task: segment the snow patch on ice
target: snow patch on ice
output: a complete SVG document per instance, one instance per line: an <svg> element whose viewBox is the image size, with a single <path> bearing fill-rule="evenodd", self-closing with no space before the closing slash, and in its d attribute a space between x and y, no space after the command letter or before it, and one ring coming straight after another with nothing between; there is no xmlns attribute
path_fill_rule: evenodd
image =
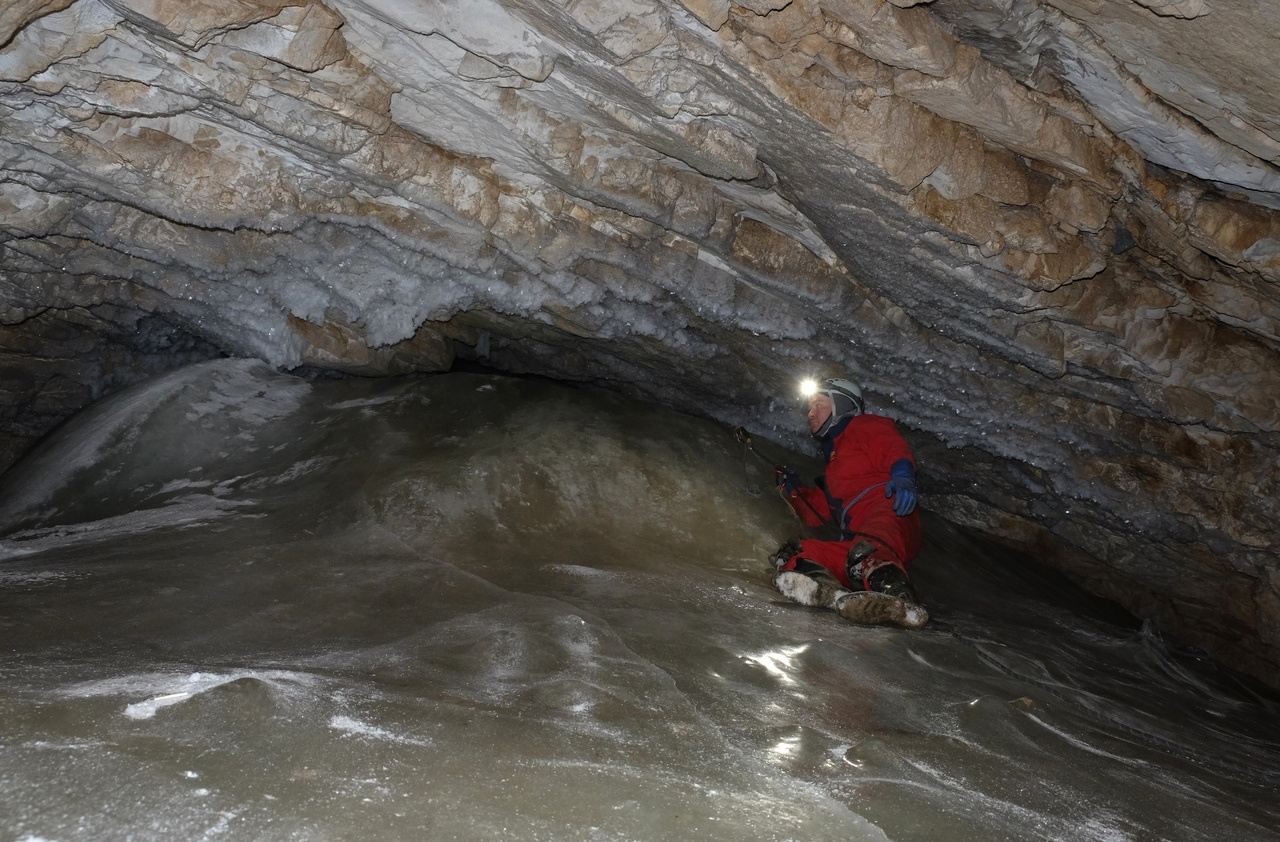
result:
<svg viewBox="0 0 1280 842"><path fill-rule="evenodd" d="M1104 823L1100 818L1091 817L1084 820L1081 824L1081 839L1088 839L1097 842L1132 842L1136 838L1111 824ZM1113 823L1117 820L1113 817L1107 816Z"/></svg>
<svg viewBox="0 0 1280 842"><path fill-rule="evenodd" d="M933 669L933 665L926 660L923 656L916 652L914 648L908 647L907 650L908 656L915 662L925 667Z"/></svg>
<svg viewBox="0 0 1280 842"><path fill-rule="evenodd" d="M1054 727L1033 714L1024 712L1025 716L1037 724L1075 747L1087 752L1119 762L1125 765L1142 764L1140 760L1120 756L1095 747L1058 728Z"/></svg>
<svg viewBox="0 0 1280 842"><path fill-rule="evenodd" d="M428 746L432 744L431 740L398 734L380 727L359 721L350 717L341 715L335 715L330 719L329 727L347 733L401 744L423 746Z"/></svg>
<svg viewBox="0 0 1280 842"><path fill-rule="evenodd" d="M158 496L170 494L182 490L190 488L206 488L213 485L213 480L201 480L177 479L167 483L151 496Z"/></svg>
<svg viewBox="0 0 1280 842"><path fill-rule="evenodd" d="M288 468L276 475L256 478L245 483L243 487L250 490L261 489L268 486L288 484L308 474L313 473L339 461L337 457L315 457L295 462Z"/></svg>
<svg viewBox="0 0 1280 842"><path fill-rule="evenodd" d="M226 515L231 509L251 505L253 501L231 501L205 494L190 494L161 507L136 511L95 521L20 531L0 540L0 560L15 558L67 547L81 542L136 535L143 532L166 527L187 527L207 524Z"/></svg>
<svg viewBox="0 0 1280 842"><path fill-rule="evenodd" d="M124 392L99 405L99 414L89 426L80 430L53 453L42 455L28 465L26 481L19 486L21 492L0 509L0 523L48 499L76 473L97 463L111 444L119 439L128 445L137 437L142 421L189 384L203 377L207 366L197 365L172 374L146 386Z"/></svg>
<svg viewBox="0 0 1280 842"><path fill-rule="evenodd" d="M226 366L215 370L214 375L209 381L210 390L205 400L191 404L186 416L188 420L196 420L213 414L226 415L251 426L262 426L273 420L289 415L300 407L302 400L311 390L311 386L301 379L280 377L268 381L263 378L265 367L256 361L249 361L250 365Z"/></svg>
<svg viewBox="0 0 1280 842"><path fill-rule="evenodd" d="M87 698L113 696L146 695L144 699L127 705L123 714L132 719L151 719L160 708L180 703L220 686L245 678L251 678L262 682L281 695L291 696L313 685L316 680L312 675L283 670L239 670L226 673L210 673L196 672L188 674L162 673L141 674L81 683L63 690L63 695L73 698Z"/></svg>
<svg viewBox="0 0 1280 842"><path fill-rule="evenodd" d="M618 574L582 565L562 564L543 565L542 569L549 572L563 573L569 575L584 577L605 578L613 578Z"/></svg>
<svg viewBox="0 0 1280 842"><path fill-rule="evenodd" d="M0 571L0 585L8 585L25 586L49 584L76 577L83 574L58 571Z"/></svg>
<svg viewBox="0 0 1280 842"><path fill-rule="evenodd" d="M105 462L110 455L126 453L134 448L148 429L147 422L165 406L191 395L186 418L193 421L214 414L253 428L294 412L312 387L303 380L275 373L259 360L218 360L181 369L117 394L81 414L62 435L57 448L39 454L15 467L14 476L5 475L17 492L0 506L0 525L28 515L70 483L78 473ZM173 485L169 492L182 489L182 485Z"/></svg>
<svg viewBox="0 0 1280 842"><path fill-rule="evenodd" d="M329 409L338 410L355 408L370 407L379 405L398 400L400 396L396 395L386 395L380 397L361 399L355 399L344 401L331 405Z"/></svg>

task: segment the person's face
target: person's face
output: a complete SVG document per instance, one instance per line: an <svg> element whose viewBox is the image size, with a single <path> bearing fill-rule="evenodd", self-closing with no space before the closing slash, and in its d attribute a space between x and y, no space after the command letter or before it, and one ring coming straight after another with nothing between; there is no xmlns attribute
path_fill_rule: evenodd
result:
<svg viewBox="0 0 1280 842"><path fill-rule="evenodd" d="M809 401L808 420L812 432L816 433L831 416L832 412L832 404L830 398L825 394L818 393L812 396Z"/></svg>

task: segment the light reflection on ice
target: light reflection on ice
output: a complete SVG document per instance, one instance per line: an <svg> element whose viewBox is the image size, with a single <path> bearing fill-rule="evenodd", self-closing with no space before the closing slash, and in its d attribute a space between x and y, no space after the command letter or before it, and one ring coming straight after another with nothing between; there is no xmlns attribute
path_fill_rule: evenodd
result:
<svg viewBox="0 0 1280 842"><path fill-rule="evenodd" d="M747 655L741 656L745 662L761 666L786 685L795 685L796 681L791 674L795 669L794 659L808 650L811 644L806 643L798 646L784 647L774 650L770 650L754 655Z"/></svg>
<svg viewBox="0 0 1280 842"><path fill-rule="evenodd" d="M781 756L789 756L795 754L799 746L800 740L800 735L796 734L784 738L778 742L770 749L773 754Z"/></svg>

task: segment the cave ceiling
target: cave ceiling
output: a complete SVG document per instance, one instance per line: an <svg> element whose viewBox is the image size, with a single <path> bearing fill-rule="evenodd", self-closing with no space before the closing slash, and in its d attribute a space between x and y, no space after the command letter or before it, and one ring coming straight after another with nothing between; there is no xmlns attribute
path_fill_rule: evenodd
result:
<svg viewBox="0 0 1280 842"><path fill-rule="evenodd" d="M509 0L17 0L0 7L0 462L8 463L71 412L107 392L173 366L221 354L258 357L282 368L372 375L448 369L457 358L614 388L804 446L793 390L798 376L845 371L865 385L872 409L898 418L918 449L929 509L1035 551L1089 587L1244 671L1280 682L1280 575L1275 528L1280 419L1280 90L1271 61L1280 51L1280 7L1268 0Z"/></svg>

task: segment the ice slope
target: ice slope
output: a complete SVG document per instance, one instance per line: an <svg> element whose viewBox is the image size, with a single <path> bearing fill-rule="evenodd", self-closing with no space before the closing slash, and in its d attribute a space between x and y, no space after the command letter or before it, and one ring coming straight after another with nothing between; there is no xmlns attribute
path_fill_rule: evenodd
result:
<svg viewBox="0 0 1280 842"><path fill-rule="evenodd" d="M119 395L77 416L0 484L0 839L998 840L1280 839L1278 699L1190 654L1170 650L1156 634L1035 567L931 518L916 580L936 622L922 632L852 627L827 612L789 605L769 588L765 555L796 529L760 464L748 460L727 429L604 393L536 380L462 374L399 380L303 381L249 361L225 360L187 368Z"/></svg>

